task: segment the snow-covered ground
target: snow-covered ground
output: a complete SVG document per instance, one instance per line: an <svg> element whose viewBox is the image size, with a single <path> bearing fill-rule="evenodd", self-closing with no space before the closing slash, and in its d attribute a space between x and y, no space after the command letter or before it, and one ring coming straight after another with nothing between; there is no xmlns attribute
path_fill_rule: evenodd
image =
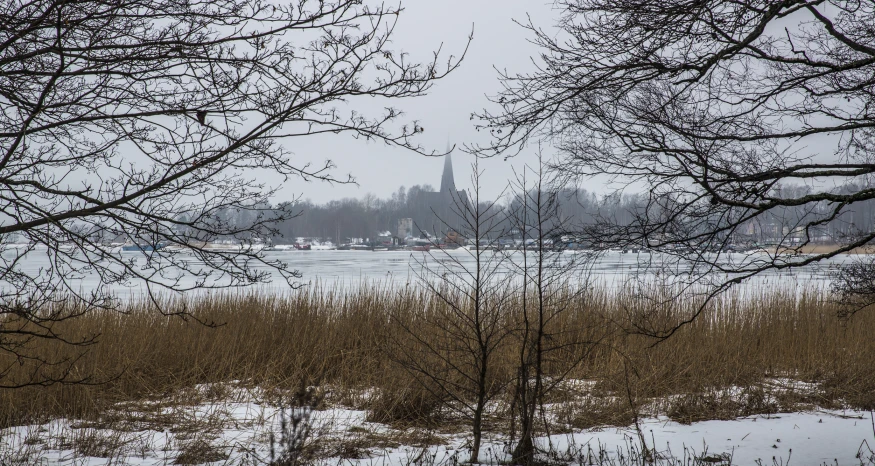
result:
<svg viewBox="0 0 875 466"><path fill-rule="evenodd" d="M647 447L656 451L663 464L694 464L696 459L705 459L704 463L751 465L757 464L842 465L873 464L875 456L870 446L875 446L872 423L868 413L852 411L818 411L806 413L790 413L767 417L759 416L727 421L708 421L684 425L665 419L646 419L641 425ZM576 464L587 464L604 453L621 465L620 456L628 457L642 450L637 431L630 427L578 432L539 439L540 448L556 452L555 461ZM367 460L367 464L406 465L416 449L407 447L385 452L376 458ZM463 461L470 453L459 449L465 442L455 438L450 444L432 449L438 462L443 458L447 463L454 454ZM493 463L507 460L506 448L501 439L493 439L481 452L482 459ZM611 460L602 460L609 465Z"/></svg>
<svg viewBox="0 0 875 466"><path fill-rule="evenodd" d="M648 447L664 454L670 451L675 457L692 456L724 456L732 458L732 464L755 464L758 460L765 464L772 464L774 459L780 464L859 464L873 455L868 445L875 445L875 439L869 414L853 411L819 411L751 417L728 421L707 421L684 425L664 419L648 419L641 425ZM550 439L558 451L567 451L570 447L580 450L583 445L591 446L602 445L609 451L622 450L627 443L637 441L637 432L629 429L610 429L600 432L581 432L566 436L555 436Z"/></svg>
<svg viewBox="0 0 875 466"><path fill-rule="evenodd" d="M271 438L279 455L283 415L289 431L291 412L271 405L259 391L235 389L225 400L186 405L159 402L121 405L98 421L55 420L44 424L9 428L0 432L0 464L139 465L192 464L232 465L265 464L271 457ZM658 464L729 464L751 464L848 465L875 464L875 422L868 411L817 411L750 417L729 421L708 421L684 425L662 418L642 420L641 428L647 447L657 451ZM304 444L319 457L317 463L329 465L393 466L457 464L470 458L465 434L439 434L422 431L397 431L387 426L367 422L365 411L337 407L311 412L309 419L309 438ZM638 432L629 427L581 431L538 439L541 449L554 451L553 462L583 464L629 464L628 459L642 450ZM489 435L481 453L481 462L496 464L507 460L506 438ZM601 463L591 460L601 457Z"/></svg>

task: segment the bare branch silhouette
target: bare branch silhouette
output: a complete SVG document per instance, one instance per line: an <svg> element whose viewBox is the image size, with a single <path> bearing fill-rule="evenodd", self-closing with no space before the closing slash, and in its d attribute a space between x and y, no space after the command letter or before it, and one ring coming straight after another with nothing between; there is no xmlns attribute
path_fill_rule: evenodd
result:
<svg viewBox="0 0 875 466"><path fill-rule="evenodd" d="M320 180L335 183L354 183L353 177L337 177L330 160L316 166L299 160L283 142L309 136L342 133L432 155L413 140L423 129L415 122L405 123L392 101L424 95L434 83L458 67L463 56L446 58L437 52L426 63L417 63L389 41L403 9L351 0L301 1L279 4L250 0L188 1L16 0L0 5L0 309L3 333L20 339L0 341L0 349L16 348L17 355L26 354L28 338L65 338L52 331L53 324L95 309L117 309L120 304L111 288L138 284L159 311L186 316L186 309L163 309L155 294L258 284L274 280L294 285L299 273L261 255L258 243L276 233L276 225L300 213L288 204L275 209L268 203L278 187L265 185L258 174L271 171L286 182ZM376 99L387 102L382 113L367 116L356 109L359 101ZM35 271L27 268L29 258L47 256L49 264ZM219 250L210 246L216 239L233 239L238 248ZM138 253L122 255L111 242L127 241ZM228 221L227 211L247 212L247 222ZM100 285L82 292L80 280L87 277ZM63 304L78 302L75 313ZM0 384L19 385L18 381L2 379Z"/></svg>

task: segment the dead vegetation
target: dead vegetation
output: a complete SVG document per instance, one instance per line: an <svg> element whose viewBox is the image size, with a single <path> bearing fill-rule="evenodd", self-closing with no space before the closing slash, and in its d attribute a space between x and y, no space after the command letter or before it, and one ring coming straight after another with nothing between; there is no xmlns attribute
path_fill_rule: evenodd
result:
<svg viewBox="0 0 875 466"><path fill-rule="evenodd" d="M417 343L397 338L403 325L412 326L443 304L417 288L392 289L369 285L351 292L315 287L284 296L254 293L213 295L195 299L169 301L170 306L186 306L196 318L217 324L213 327L155 313L142 303L131 303L127 313L89 314L77 320L59 323L53 330L71 338L88 333L100 333L99 343L76 355L75 371L92 376L93 385L57 385L0 391L0 420L4 426L35 424L58 418L75 419L81 439L68 438L82 455L108 458L125 445L127 436L90 435L107 428L120 433L171 431L181 440L179 465L226 458L227 448L212 444L205 426L221 424L225 413L191 413L192 405L244 396L275 404L306 380L328 404L341 404L367 411L366 420L398 428L395 433L349 432L348 442L320 445L321 451L348 458L362 457L369 448L386 448L403 444L398 435L420 446L441 441L431 431L459 431L461 424L451 403L394 362L399 342ZM652 347L653 341L624 331L623 320L637 304L636 298L622 293L599 290L583 294L555 322L557 338L592 341L585 354L558 354L545 361L545 377L571 371L562 384L554 388L544 400L554 432L613 425L630 425L640 415L664 414L682 423L820 407L872 408L875 404L871 374L875 369L875 315L860 312L849 321L836 318L838 308L823 291L766 291L728 294L715 303L707 313L668 340ZM487 409L485 425L489 431L503 431L512 394L499 395ZM500 381L512 379L515 354L499 347L490 377ZM679 302L662 317L673 320L696 302ZM44 345L42 351L78 351L61 345ZM26 363L10 365L10 372L35 370ZM428 338L445 339L434 325ZM581 363L569 368L566 362L578 358Z"/></svg>

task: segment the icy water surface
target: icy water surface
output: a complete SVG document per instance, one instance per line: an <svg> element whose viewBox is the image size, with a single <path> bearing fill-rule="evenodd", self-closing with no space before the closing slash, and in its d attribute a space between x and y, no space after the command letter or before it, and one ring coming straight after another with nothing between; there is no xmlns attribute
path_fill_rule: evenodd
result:
<svg viewBox="0 0 875 466"><path fill-rule="evenodd" d="M302 274L301 283L344 287L357 286L363 283L399 286L417 282L423 261L427 262L432 270L440 270L442 266L473 267L474 260L466 250L421 252L399 251L315 251L272 251L263 253L268 260L279 260L287 264L290 269L297 270ZM567 252L562 255L562 264L575 260L585 265L582 269L592 282L609 286L626 286L632 277L655 278L660 260L658 255L606 252L594 260L582 260L586 255L582 253ZM805 268L778 272L772 270L746 282L745 286L792 288L810 289L827 286L829 271L839 264L854 259L855 256L842 255ZM49 260L45 251L33 251L26 256L21 271L36 275L49 266ZM135 296L145 292L142 283L132 282L125 285L117 285L112 289L118 296ZM94 273L85 273L72 284L85 292L101 285ZM270 285L265 285L266 291L281 292L289 288L279 279ZM124 258L136 258L139 264L146 264L146 259L141 252L124 252ZM510 275L511 265L499 266L498 275ZM196 267L205 265L192 256L182 256ZM4 259L9 259L17 253L13 250L3 252ZM515 261L521 261L521 253L515 253ZM0 288L10 286L0 281Z"/></svg>

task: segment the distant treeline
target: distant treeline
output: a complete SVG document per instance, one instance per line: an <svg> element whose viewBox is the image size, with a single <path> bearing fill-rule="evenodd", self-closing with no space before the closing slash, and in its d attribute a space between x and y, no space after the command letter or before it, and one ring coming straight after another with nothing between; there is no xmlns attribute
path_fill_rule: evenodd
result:
<svg viewBox="0 0 875 466"><path fill-rule="evenodd" d="M347 198L319 204L308 201L299 202L294 206L301 212L298 217L281 225L279 229L284 238L311 237L337 239L374 237L379 232L389 231L393 235L397 234L399 219L409 218L413 220L415 230L441 235L447 228L444 220L435 215L425 194L436 190L430 185L416 185L409 188L401 187L388 198L379 198L370 193L360 198ZM598 212L605 210L606 205L594 194L582 189L567 189L560 192L561 210L565 215L578 219L590 218ZM612 209L619 213L636 204L636 196L623 196ZM519 201L513 196L506 196L491 208L504 210L513 209L513 203ZM274 238L275 242L282 238Z"/></svg>
<svg viewBox="0 0 875 466"><path fill-rule="evenodd" d="M318 238L335 241L351 238L373 238L380 232L388 231L393 235L397 235L399 219L412 218L416 229L439 235L446 230L446 226L431 210L428 193L435 192L435 187L428 185L415 185L409 188L401 187L388 198L380 198L370 193L358 198L346 198L321 204L308 200L300 200L293 203L279 203L277 207L291 208L300 215L277 226L278 234L272 239L274 243L289 242L299 237ZM615 224L629 224L649 209L651 218L656 208L648 197L649 193L631 193L600 195L582 188L563 188L556 193L561 215L569 220L568 225L584 227L601 220ZM804 224L806 219L824 218L833 214L837 206L825 202L792 208L774 209L762 214L741 231L735 232L739 242L766 242L778 240L793 234L794 227ZM809 232L812 241L819 242L838 241L875 228L875 201L865 201L841 208L841 213ZM226 210L220 214L227 222L251 222L260 210L270 210L272 206L263 206L259 209ZM492 207L510 212L521 199L518 195L506 194ZM812 190L808 186L791 186L778 187L778 196L796 197ZM834 190L838 192L860 190L861 186L844 186Z"/></svg>

